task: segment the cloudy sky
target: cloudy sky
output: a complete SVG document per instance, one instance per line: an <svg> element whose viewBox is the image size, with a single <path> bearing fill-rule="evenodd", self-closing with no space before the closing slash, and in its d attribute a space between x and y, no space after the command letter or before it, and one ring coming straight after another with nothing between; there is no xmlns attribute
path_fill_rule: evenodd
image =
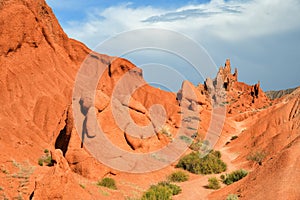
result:
<svg viewBox="0 0 300 200"><path fill-rule="evenodd" d="M200 46L204 48L213 61L217 66L224 65L226 58L230 58L232 66L238 68L240 81L250 84L255 84L259 79L264 90L282 89L300 86L300 0L231 0L227 1L221 0L194 0L190 1L168 0L159 1L141 0L126 1L122 0L66 0L62 1L52 0L46 0L53 10L66 33L71 37L81 41L93 50L100 43L123 32L144 28L161 28L178 32L197 42ZM151 82L154 77L164 79L163 73L150 74L155 71L155 66L151 66L152 60L158 52L145 51L141 54L129 55L128 57L134 63L145 67L144 72L147 81ZM154 60L157 63L163 60L170 60L159 64L163 66L174 67L180 74L186 72L183 77L195 83L204 81L193 76L193 72L185 69L185 62L176 61L170 56L159 55L165 59Z"/></svg>

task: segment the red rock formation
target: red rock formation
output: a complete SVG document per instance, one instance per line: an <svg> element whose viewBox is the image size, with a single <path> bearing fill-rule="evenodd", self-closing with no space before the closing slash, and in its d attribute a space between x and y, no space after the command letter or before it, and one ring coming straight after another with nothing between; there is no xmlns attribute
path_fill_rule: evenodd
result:
<svg viewBox="0 0 300 200"><path fill-rule="evenodd" d="M0 84L2 91L0 100L1 104L1 135L0 140L1 158L7 158L2 162L7 163L12 158L21 162L25 159L30 161L31 165L37 166L37 161L47 147L54 152L55 148L60 149L65 157L69 167L61 168L60 163L66 163L61 156L57 156L54 168L38 167L34 175L39 178L31 181L36 182L36 189L32 188L28 193L21 193L21 197L28 198L31 194L38 198L45 194L51 198L57 195L75 199L76 193L70 193L64 188L71 187L78 188L77 180L74 172L86 178L95 180L114 171L100 163L87 152L83 147L73 123L71 104L71 95L76 73L81 63L88 54L90 50L80 43L68 38L59 25L51 10L43 0L7 0L0 3L0 46L1 80ZM81 96L82 105L87 111L87 118L91 117L89 113L97 111L97 117L108 138L119 147L131 151L146 152L158 149L166 145L170 141L167 136L160 133L160 124L155 124L150 117L152 112L158 112L150 109L153 104L161 104L166 110L166 124L170 129L171 135L175 136L181 122L180 109L175 94L151 87L142 81L142 71L126 60L93 53L89 55L95 59L91 62L99 63L105 67L105 72L99 82L96 98L95 105L91 104L89 96ZM145 140L141 138L130 138L126 131L119 129L114 120L110 104L110 99L118 82L128 72L132 86L120 85L121 92L131 91L131 87L141 82L145 84L133 92L130 102L119 106L129 108L132 119L138 124L153 124L154 136ZM10 191L5 187L7 194L17 195L17 191ZM88 69L86 74L95 74L94 69ZM46 191L45 183L54 192ZM10 168L9 164L5 164L5 168ZM4 137L3 133L11 133ZM89 128L93 124L87 124ZM4 186L10 184L5 182ZM52 179L61 179L56 181Z"/></svg>
<svg viewBox="0 0 300 200"><path fill-rule="evenodd" d="M246 178L219 191L212 194L210 199L224 199L229 194L238 194L241 199L300 199L300 192L296 186L300 179L300 172L297 167L300 163L299 156L300 139L299 135L300 127L300 89L285 97L283 101L251 116L243 122L249 126L239 136L236 140L229 145L230 152L239 152L237 157L234 162L237 163L243 163L242 167L250 168L252 172ZM263 160L261 165L247 159L250 154L257 152L263 152L266 156Z"/></svg>
<svg viewBox="0 0 300 200"><path fill-rule="evenodd" d="M4 198L16 198L20 196L26 199L32 198L39 199L125 199L123 194L138 190L134 183L145 189L151 184L163 180L175 167L169 166L157 172L136 175L119 172L104 165L93 157L81 140L74 123L72 104L76 100L81 103L86 124L84 132L88 132L90 137L95 137L94 127L96 123L90 123L94 113L106 136L113 144L129 152L140 153L152 152L170 144L180 128L189 126L188 135L197 132L200 138L204 138L211 123L212 111L216 106L227 108L227 119L217 146L221 145L227 133L236 130L232 125L239 120L248 125L246 130L233 142L229 145L232 151L239 154L235 162L246 163L246 167L253 169L253 173L242 181L212 195L213 199L224 198L228 192L239 193L243 199L278 198L299 199L299 191L292 187L299 182L297 171L291 173L292 168L299 165L298 153L299 141L299 89L275 105L266 97L259 84L252 86L239 82L237 69L231 75L230 59L226 60L225 66L221 67L215 79L208 78L203 85L196 87L186 80L177 94L168 92L150 86L142 79L142 71L132 63L124 59L111 57L93 52L89 56L90 50L82 44L67 37L61 28L51 10L43 0L2 0L0 4L0 86L1 90L0 103L0 169L0 196ZM103 73L94 93L78 88L79 99L72 99L72 91L77 71L86 56L90 57L88 64L97 67L85 69L84 74L94 78ZM109 196L104 195L108 192L95 186L95 182L104 176L113 176L118 182L119 191L108 191ZM269 153L266 162L261 166L254 166L246 160L249 151L263 150ZM139 126L149 126L153 135L147 138L132 136L133 126L125 126L129 119ZM52 154L52 166L39 166L38 161L47 147ZM117 122L113 108L128 111L126 117ZM269 190L260 190L268 179ZM195 193L197 199L201 199L204 195ZM290 181L291 184L280 183L281 180ZM153 106L157 104L165 109ZM195 185L201 189L204 185ZM159 116L156 120L152 115ZM167 133L162 133L163 127ZM277 178L273 174L280 174ZM82 86L87 86L82 82ZM142 192L139 188L138 193Z"/></svg>

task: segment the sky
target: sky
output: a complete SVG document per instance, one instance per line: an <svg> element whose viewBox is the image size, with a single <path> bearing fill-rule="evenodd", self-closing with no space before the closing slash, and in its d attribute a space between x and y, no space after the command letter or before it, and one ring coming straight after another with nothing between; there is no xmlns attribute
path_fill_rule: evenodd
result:
<svg viewBox="0 0 300 200"><path fill-rule="evenodd" d="M96 48L99 44L127 31L149 28L161 28L182 34L201 46L217 66L224 65L226 59L230 57L232 68L237 67L239 72L239 81L252 85L260 81L263 90L278 90L300 86L300 0L210 0L194 0L190 1L168 0L159 1L141 0L126 1L122 0L66 0L62 1L52 0L45 0L53 10L64 30L69 36L86 44L89 48L98 50L103 53L101 48ZM173 55L151 50L145 50L132 54L128 54L127 58L143 69L146 81L154 83L165 78L171 90L178 90L183 79L188 79L195 84L202 83L206 77L197 77L194 72L190 70L189 63L184 60L177 60ZM158 63L166 69L172 68L179 73L167 76L160 72L161 67L154 66L153 63ZM121 44L126 45L126 42Z"/></svg>

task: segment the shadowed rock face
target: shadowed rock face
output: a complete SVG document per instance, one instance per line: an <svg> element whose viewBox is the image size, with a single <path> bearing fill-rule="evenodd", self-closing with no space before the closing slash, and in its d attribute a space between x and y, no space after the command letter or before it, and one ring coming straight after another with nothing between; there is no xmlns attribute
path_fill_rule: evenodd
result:
<svg viewBox="0 0 300 200"><path fill-rule="evenodd" d="M74 184L75 179L72 177L74 172L90 179L96 179L112 171L100 163L87 152L82 143L73 123L72 100L71 96L77 71L90 50L80 43L68 38L61 28L51 10L43 0L8 0L0 2L0 55L1 79L0 83L1 91L1 132L0 146L2 158L21 160L29 160L33 165L37 165L37 160L43 153L44 149L48 148L54 152L54 148L60 149L67 162L63 161L64 168L57 167L61 161L56 161L55 170L48 173L49 169L42 168L35 172L39 179L33 180L38 186L22 196L26 198L33 194L37 198L45 192L46 187L43 183L47 181L47 188L53 188L52 194L48 193L49 197L54 196L67 187ZM89 64L100 63L104 72L97 86L95 104L89 100L89 96L82 95L78 98L82 101L83 115L86 119L85 129L90 131L88 137L93 137L92 129L96 124L90 123L94 113L96 113L96 118L111 141L119 147L129 151L146 152L158 149L170 142L169 137L159 132L163 124L167 125L170 129L170 134L175 135L181 121L179 104L174 93L166 92L152 87L145 83L142 77L142 71L126 60L93 53ZM128 108L131 119L138 125L151 125L154 133L152 137L146 139L129 136L130 127L119 128L115 122L112 112L111 101L115 86L125 74L128 74L127 84L119 84L119 108ZM165 108L165 120L164 124L154 121L150 115L160 115L161 109L150 109L156 103ZM126 102L121 96L132 91L132 97ZM77 193L63 193L58 196L77 197ZM94 75L97 68L87 70L85 74ZM64 181L60 182L51 181L57 177L63 177ZM72 169L67 173L62 172L68 168ZM137 89L133 89L140 84L144 84ZM54 159L63 160L60 156ZM6 137L2 133L10 133ZM61 190L55 189L57 184ZM63 184L67 182L71 184Z"/></svg>

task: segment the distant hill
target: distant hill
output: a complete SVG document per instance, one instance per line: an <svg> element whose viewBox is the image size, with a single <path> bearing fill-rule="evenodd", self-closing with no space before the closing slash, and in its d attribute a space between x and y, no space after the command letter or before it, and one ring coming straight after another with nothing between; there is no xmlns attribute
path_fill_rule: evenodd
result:
<svg viewBox="0 0 300 200"><path fill-rule="evenodd" d="M283 90L273 91L267 91L264 93L268 96L267 97L273 100L274 99L281 98L281 97L291 93L298 88L300 87L294 87L296 88L291 88Z"/></svg>

